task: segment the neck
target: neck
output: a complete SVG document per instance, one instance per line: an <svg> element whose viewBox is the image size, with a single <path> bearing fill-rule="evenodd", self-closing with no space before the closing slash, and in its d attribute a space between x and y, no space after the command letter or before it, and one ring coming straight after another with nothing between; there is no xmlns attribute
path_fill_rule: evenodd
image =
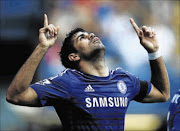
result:
<svg viewBox="0 0 180 131"><path fill-rule="evenodd" d="M100 58L95 61L89 61L81 60L79 64L80 69L79 70L88 74L101 77L105 77L109 75L109 70L106 64L105 65L105 61L104 58Z"/></svg>

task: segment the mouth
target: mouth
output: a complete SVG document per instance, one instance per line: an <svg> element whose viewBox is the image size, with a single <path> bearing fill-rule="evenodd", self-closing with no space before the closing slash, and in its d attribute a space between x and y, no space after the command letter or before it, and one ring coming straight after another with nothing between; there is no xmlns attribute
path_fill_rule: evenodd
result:
<svg viewBox="0 0 180 131"><path fill-rule="evenodd" d="M92 40L92 43L95 43L99 41L100 39L98 37L94 37Z"/></svg>

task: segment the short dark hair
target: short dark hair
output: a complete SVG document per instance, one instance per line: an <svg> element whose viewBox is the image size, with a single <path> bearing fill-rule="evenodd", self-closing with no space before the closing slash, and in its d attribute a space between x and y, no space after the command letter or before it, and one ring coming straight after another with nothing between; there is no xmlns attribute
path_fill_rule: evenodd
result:
<svg viewBox="0 0 180 131"><path fill-rule="evenodd" d="M66 35L66 37L62 43L63 44L61 50L59 54L61 59L62 64L67 68L76 69L78 69L79 65L79 61L70 61L68 57L69 55L69 54L73 53L77 53L77 51L74 46L73 39L73 37L76 33L81 32L85 32L85 30L81 28L76 28L72 30L71 29L70 33Z"/></svg>

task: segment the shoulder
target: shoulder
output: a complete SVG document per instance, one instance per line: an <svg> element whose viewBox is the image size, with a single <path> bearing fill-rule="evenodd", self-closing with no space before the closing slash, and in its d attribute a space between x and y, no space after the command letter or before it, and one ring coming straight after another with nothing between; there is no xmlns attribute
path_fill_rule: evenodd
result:
<svg viewBox="0 0 180 131"><path fill-rule="evenodd" d="M113 74L113 78L124 81L127 85L128 83L128 87L132 87L130 86L135 87L139 87L140 83L140 79L133 74L127 71L122 68L119 67L114 70L112 76Z"/></svg>
<svg viewBox="0 0 180 131"><path fill-rule="evenodd" d="M64 70L57 76L62 77L68 75L70 75L72 71L73 70L68 68Z"/></svg>
<svg viewBox="0 0 180 131"><path fill-rule="evenodd" d="M115 69L110 71L112 75L113 74L121 74L125 73L125 70L120 67L119 67Z"/></svg>
<svg viewBox="0 0 180 131"><path fill-rule="evenodd" d="M52 84L58 82L63 82L61 81L69 80L70 77L72 73L71 73L70 69L66 69L64 70L58 74L58 75L47 78L39 81L34 84L38 84L41 85Z"/></svg>
<svg viewBox="0 0 180 131"><path fill-rule="evenodd" d="M74 68L74 70L69 68L67 68L65 69L58 74L58 77L64 77L69 76L69 77L74 75L78 73L77 72Z"/></svg>
<svg viewBox="0 0 180 131"><path fill-rule="evenodd" d="M115 74L118 74L124 76L129 76L133 77L134 76L135 78L135 75L131 73L126 70L122 69L124 68L119 67L114 70L111 70L111 74L117 75Z"/></svg>
<svg viewBox="0 0 180 131"><path fill-rule="evenodd" d="M77 70L68 68L66 69L61 72L57 75L58 76L48 78L52 80L63 81L61 80L65 81L69 81L68 82L73 79L75 79L79 76L79 72Z"/></svg>

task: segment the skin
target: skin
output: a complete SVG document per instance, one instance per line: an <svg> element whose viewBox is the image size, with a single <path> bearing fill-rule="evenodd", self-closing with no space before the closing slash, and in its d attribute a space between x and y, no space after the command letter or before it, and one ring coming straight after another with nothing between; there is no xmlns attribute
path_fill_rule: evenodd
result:
<svg viewBox="0 0 180 131"><path fill-rule="evenodd" d="M31 55L20 69L14 78L9 87L7 91L6 98L7 101L14 104L26 106L41 106L38 97L36 93L29 85L30 85L35 72L39 64L43 57L50 47L54 44L57 39L59 29L60 28L48 23L47 15L45 13L44 18L44 27L39 30L39 42L36 48ZM104 58L105 48L99 38L92 33L83 32L79 32L74 35L73 39L74 43L74 47L77 49L77 53L71 53L69 56L69 60L74 61L80 60L79 66L81 71L91 75L97 76L104 77L109 75L109 70L105 62ZM141 101L146 103L153 102L166 102L169 98L169 80L166 68L164 63L162 57L159 57L158 59L150 61L151 71L152 72L151 79L152 88L148 96L147 96ZM133 19L129 19L138 36L140 40L141 45L146 49L148 53L156 52L159 48L158 42L154 30L149 27L143 26L141 30L136 24ZM89 57L93 51L97 51L99 53L92 58ZM50 37L46 36L49 31Z"/></svg>
<svg viewBox="0 0 180 131"><path fill-rule="evenodd" d="M104 77L109 75L109 71L107 66L106 65L104 58L105 51L105 47L99 38L92 33L82 32L78 32L74 37L73 39L74 43L74 47L76 48L78 52L76 53L72 53L69 55L70 60L73 61L80 60L79 67L80 67L80 71L85 72L91 75L99 76ZM95 50L95 55L92 55Z"/></svg>

